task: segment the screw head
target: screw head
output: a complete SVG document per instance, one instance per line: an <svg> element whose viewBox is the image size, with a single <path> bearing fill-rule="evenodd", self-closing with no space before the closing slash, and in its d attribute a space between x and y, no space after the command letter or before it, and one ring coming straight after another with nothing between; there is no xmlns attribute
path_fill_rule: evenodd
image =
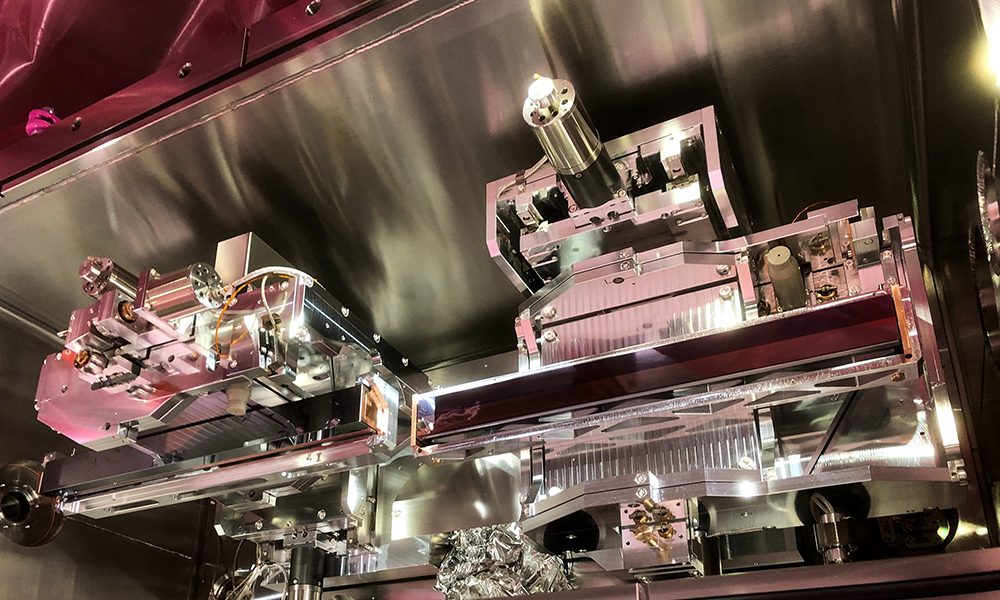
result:
<svg viewBox="0 0 1000 600"><path fill-rule="evenodd" d="M555 317L557 313L556 308L550 305L548 305L543 308L541 312L541 316L546 319L550 319Z"/></svg>
<svg viewBox="0 0 1000 600"><path fill-rule="evenodd" d="M376 333L374 334L373 335L373 340L377 343L379 343L381 339L381 338L380 334Z"/></svg>
<svg viewBox="0 0 1000 600"><path fill-rule="evenodd" d="M350 310L346 307L342 307L341 312L344 317L348 317L350 313Z"/></svg>
<svg viewBox="0 0 1000 600"><path fill-rule="evenodd" d="M750 456L744 456L739 459L738 464L739 468L746 470L754 469L756 465L753 460Z"/></svg>
<svg viewBox="0 0 1000 600"><path fill-rule="evenodd" d="M891 375L891 381L896 382L900 382L904 380L905 380L906 376L904 375L906 374L901 371L897 371Z"/></svg>
<svg viewBox="0 0 1000 600"><path fill-rule="evenodd" d="M729 274L731 269L729 265L725 264L721 264L716 267L717 272L720 276L724 276Z"/></svg>
<svg viewBox="0 0 1000 600"><path fill-rule="evenodd" d="M558 341L558 336L555 330L549 330L545 331L542 336L542 339L546 342L552 343Z"/></svg>
<svg viewBox="0 0 1000 600"><path fill-rule="evenodd" d="M634 480L636 484L642 484L646 483L647 479L647 478L646 474L640 473L639 473L635 475Z"/></svg>
<svg viewBox="0 0 1000 600"><path fill-rule="evenodd" d="M640 488L636 490L635 494L637 498L642 499L646 498L647 497L649 493L647 489L645 488Z"/></svg>
<svg viewBox="0 0 1000 600"><path fill-rule="evenodd" d="M263 520L259 520L254 523L254 528L259 531L263 529Z"/></svg>
<svg viewBox="0 0 1000 600"><path fill-rule="evenodd" d="M632 266L632 262L627 260L623 261L620 265L620 270L623 271L629 270Z"/></svg>
<svg viewBox="0 0 1000 600"><path fill-rule="evenodd" d="M722 286L719 290L719 296L724 300L730 300L733 296L733 290L731 286L725 285L727 286Z"/></svg>
<svg viewBox="0 0 1000 600"><path fill-rule="evenodd" d="M327 515L326 511L324 509L320 509L317 513L316 515L318 519L325 519Z"/></svg>

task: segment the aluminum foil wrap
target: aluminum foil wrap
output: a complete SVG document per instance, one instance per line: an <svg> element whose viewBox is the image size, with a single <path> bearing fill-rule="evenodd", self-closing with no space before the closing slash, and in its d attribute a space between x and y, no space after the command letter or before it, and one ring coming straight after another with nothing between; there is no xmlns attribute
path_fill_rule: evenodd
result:
<svg viewBox="0 0 1000 600"><path fill-rule="evenodd" d="M515 523L458 531L448 535L448 540L453 549L446 555L439 568L436 588L444 593L447 600L462 600L523 595L566 590L571 588L560 560L555 556L542 552L522 536L520 527Z"/></svg>

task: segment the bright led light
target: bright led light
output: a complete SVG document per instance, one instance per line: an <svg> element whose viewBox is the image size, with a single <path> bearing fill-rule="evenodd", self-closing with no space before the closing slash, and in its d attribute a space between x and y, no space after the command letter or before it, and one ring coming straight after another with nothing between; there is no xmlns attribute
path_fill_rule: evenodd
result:
<svg viewBox="0 0 1000 600"><path fill-rule="evenodd" d="M958 438L957 427L954 415L947 403L937 403L935 407L935 412L938 428L942 443L946 447L957 446L959 442Z"/></svg>
<svg viewBox="0 0 1000 600"><path fill-rule="evenodd" d="M1000 0L979 0L978 4L980 9L988 46L986 54L988 65L996 85L1000 88Z"/></svg>
<svg viewBox="0 0 1000 600"><path fill-rule="evenodd" d="M756 496L756 487L754 482L748 481L742 481L738 483L738 492L741 497L748 498Z"/></svg>
<svg viewBox="0 0 1000 600"><path fill-rule="evenodd" d="M528 95L531 100L537 103L549 98L555 91L554 81L550 78L546 77L539 77L533 81L528 90Z"/></svg>

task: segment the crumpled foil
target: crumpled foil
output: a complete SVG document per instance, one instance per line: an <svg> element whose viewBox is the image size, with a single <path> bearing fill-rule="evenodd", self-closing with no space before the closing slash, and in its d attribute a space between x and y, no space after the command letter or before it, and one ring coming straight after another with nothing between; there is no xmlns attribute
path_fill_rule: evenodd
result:
<svg viewBox="0 0 1000 600"><path fill-rule="evenodd" d="M452 548L439 566L436 589L444 593L447 600L468 600L472 599L523 595L572 589L560 561L556 556L545 553L535 548L531 542L525 539L516 523L507 524L452 532L447 538Z"/></svg>

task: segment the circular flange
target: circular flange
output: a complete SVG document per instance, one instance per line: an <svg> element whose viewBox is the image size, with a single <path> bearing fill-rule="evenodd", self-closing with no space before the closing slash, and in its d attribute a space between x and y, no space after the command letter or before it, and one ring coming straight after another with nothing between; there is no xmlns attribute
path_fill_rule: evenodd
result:
<svg viewBox="0 0 1000 600"><path fill-rule="evenodd" d="M43 470L42 465L32 461L20 461L0 468L0 533L14 543L23 546L39 546L52 540L60 532L64 519L63 515L57 508L55 499L38 494L38 490Z"/></svg>
<svg viewBox="0 0 1000 600"><path fill-rule="evenodd" d="M980 151L977 160L977 186L978 222L970 229L969 252L978 293L982 325L994 362L1000 365L1000 202L998 202L997 181L984 153Z"/></svg>
<svg viewBox="0 0 1000 600"><path fill-rule="evenodd" d="M208 309L217 309L221 307L224 297L221 279L215 268L206 263L195 263L190 267L188 278L192 289L199 303Z"/></svg>

